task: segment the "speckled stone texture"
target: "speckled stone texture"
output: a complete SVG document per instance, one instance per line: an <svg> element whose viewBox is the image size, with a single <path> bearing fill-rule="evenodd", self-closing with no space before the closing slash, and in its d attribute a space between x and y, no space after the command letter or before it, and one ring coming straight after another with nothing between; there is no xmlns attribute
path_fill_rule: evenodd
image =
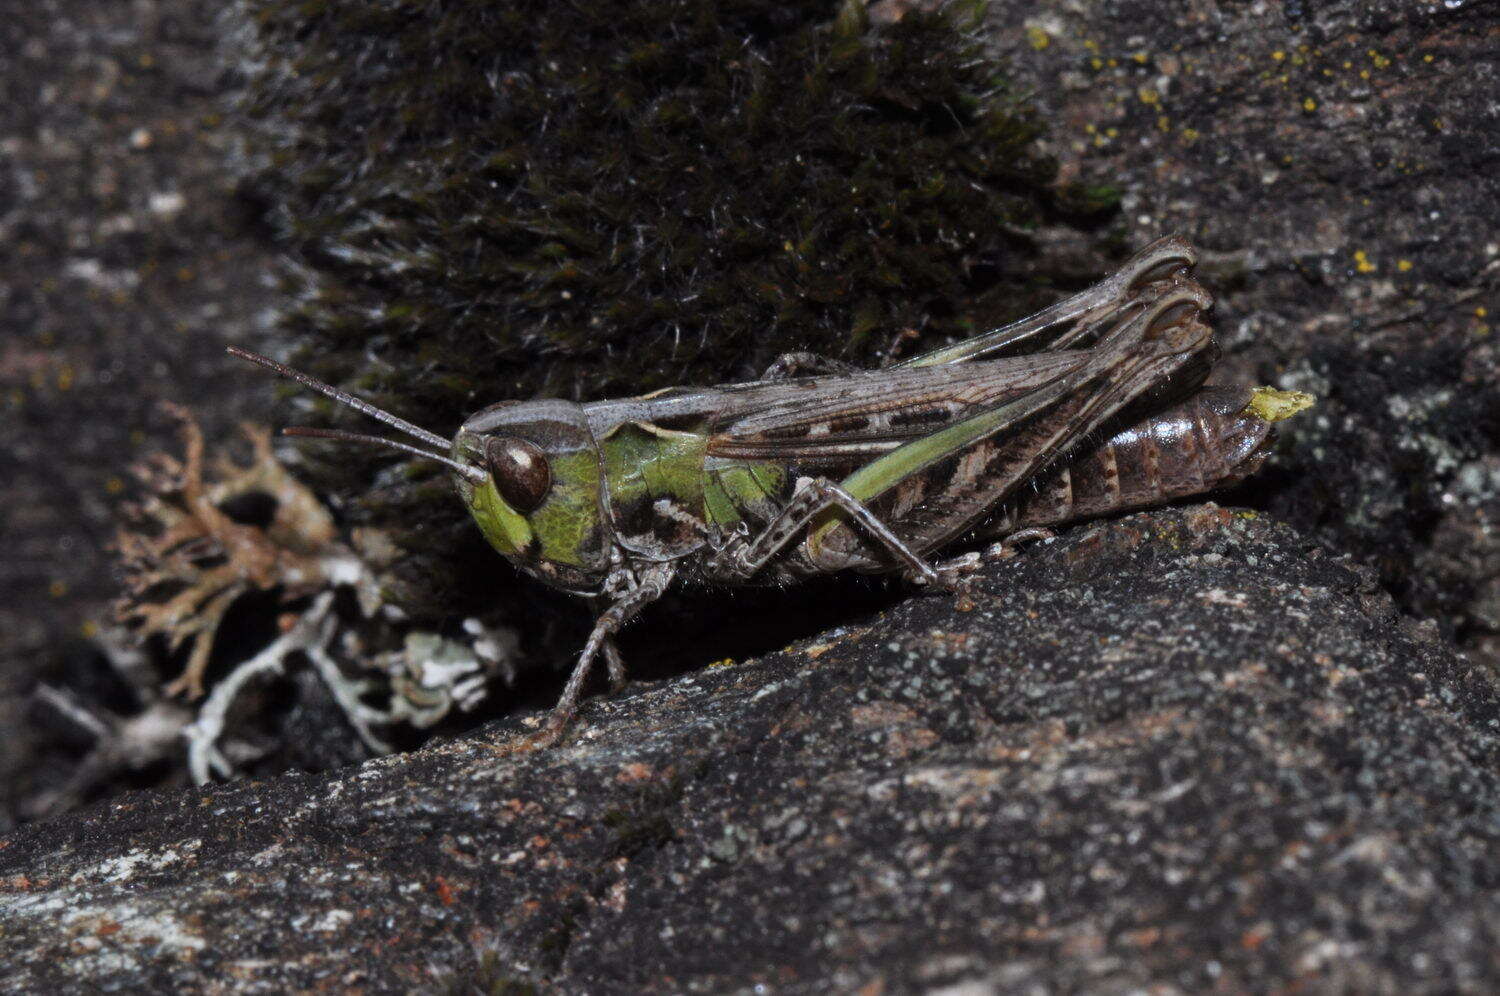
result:
<svg viewBox="0 0 1500 996"><path fill-rule="evenodd" d="M988 15L995 51L1053 126L1047 140L1064 173L1106 179L1123 192L1120 220L1127 245L1138 246L1165 232L1188 232L1206 254L1200 278L1218 297L1214 319L1225 354L1214 375L1221 382L1271 382L1316 393L1321 404L1292 430L1294 456L1281 462L1287 486L1269 505L1276 514L1371 564L1405 611L1434 620L1478 659L1500 668L1500 347L1500 231L1500 5L1462 0L1394 0L1182 3L1124 0L1047 3L995 0ZM1061 259L1082 248L1076 237L1064 237L1048 251Z"/></svg>
<svg viewBox="0 0 1500 996"><path fill-rule="evenodd" d="M1195 508L1080 528L989 570L974 612L930 595L769 656L591 700L568 745L547 755L515 755L521 722L332 774L112 799L87 811L16 829L17 802L40 777L66 778L20 734L27 688L110 596L111 483L133 457L173 443L157 397L195 404L211 439L267 403L263 380L225 375L223 342L258 343L277 306L270 240L237 187L234 134L218 110L241 83L222 5L191 0L54 0L7 9L0 38L0 548L0 990L332 989L501 989L507 980L567 991L855 988L880 982L887 993L969 983L995 991L1253 990L1487 992L1500 988L1496 661L1500 659L1500 358L1494 333L1500 276L1500 4L1471 2L992 2L993 48L1042 109L1065 175L1107 178L1122 190L1121 251L1176 230L1202 245L1225 353L1218 378L1313 390L1321 405L1287 426L1291 448L1233 501L1259 504L1264 519ZM1107 267L1084 238L1051 229L1037 235L1037 272L1086 280Z"/></svg>
<svg viewBox="0 0 1500 996"><path fill-rule="evenodd" d="M232 439L236 421L267 409L267 394L235 390L254 381L226 377L225 342L258 340L273 319L275 251L251 201L240 195L237 131L224 106L237 85L236 46L218 0L134 0L127 4L81 0L29 0L0 7L0 742L0 828L12 825L37 788L67 779L67 767L35 745L27 720L27 696L39 676L80 689L88 700L119 703L119 688L87 665L92 652L84 636L108 618L108 604L121 590L110 546L133 461L177 446L175 422L158 409L164 399L193 407L211 440Z"/></svg>
<svg viewBox="0 0 1500 996"><path fill-rule="evenodd" d="M911 991L969 981L1000 991L1260 990L1297 986L1319 991L1482 991L1495 983L1500 922L1500 700L1493 683L1422 627L1403 623L1368 577L1274 523L1211 506L1145 514L1075 532L989 569L971 612L939 594L769 656L591 701L564 747L546 753L516 754L518 724L330 774L123 799L68 820L29 826L0 841L0 990L60 992L111 980L128 989L405 989L534 981L559 991L744 991L761 982L781 991Z"/></svg>

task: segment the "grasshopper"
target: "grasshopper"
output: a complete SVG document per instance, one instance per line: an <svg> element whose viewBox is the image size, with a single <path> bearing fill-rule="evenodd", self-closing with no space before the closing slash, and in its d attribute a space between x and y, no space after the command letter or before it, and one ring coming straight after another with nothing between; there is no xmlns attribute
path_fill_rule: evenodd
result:
<svg viewBox="0 0 1500 996"><path fill-rule="evenodd" d="M556 706L534 741L549 746L562 736L597 658L604 657L613 688L626 680L614 634L676 580L737 585L783 583L833 571L894 572L922 584L963 592L977 554L942 562L930 557L958 541L1024 537L1069 520L1155 503L1236 480L1257 467L1270 439L1269 421L1246 413L1247 390L1205 389L1169 413L1140 417L1098 446L1119 415L1158 409L1198 388L1218 352L1202 316L1212 298L1190 275L1197 255L1183 239L1172 236L1148 246L1105 280L1026 319L879 370L860 370L809 354L787 354L756 381L703 388L670 388L632 399L578 403L557 399L500 402L471 416L450 441L287 366L234 346L228 350L397 429L428 447L337 430L288 427L287 434L383 445L437 461L450 468L459 495L488 542L525 574L590 600L597 618ZM1023 343L1027 352L995 358Z"/></svg>

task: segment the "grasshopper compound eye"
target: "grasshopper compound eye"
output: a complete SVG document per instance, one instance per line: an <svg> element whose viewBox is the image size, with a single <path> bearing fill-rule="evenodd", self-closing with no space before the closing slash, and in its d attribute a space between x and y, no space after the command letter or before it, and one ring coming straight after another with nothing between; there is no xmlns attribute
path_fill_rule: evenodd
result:
<svg viewBox="0 0 1500 996"><path fill-rule="evenodd" d="M529 513L540 505L550 489L552 482L550 468L545 455L537 446L520 438L508 436L492 436L485 443L486 463L501 496L512 509L521 514Z"/></svg>

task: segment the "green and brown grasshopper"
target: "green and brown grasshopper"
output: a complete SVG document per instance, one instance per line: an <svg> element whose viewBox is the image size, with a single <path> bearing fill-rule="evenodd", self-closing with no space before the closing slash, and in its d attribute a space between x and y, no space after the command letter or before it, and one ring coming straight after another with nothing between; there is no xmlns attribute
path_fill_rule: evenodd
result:
<svg viewBox="0 0 1500 996"><path fill-rule="evenodd" d="M392 426L434 449L336 430L291 428L288 434L377 443L439 461L451 469L460 496L488 541L518 568L545 583L590 599L599 614L539 742L556 742L574 712L592 665L602 654L615 687L625 679L613 634L677 580L729 584L782 583L833 571L897 572L916 582L959 589L977 554L937 563L930 556L960 541L995 540L1090 516L1153 504L1235 482L1258 467L1269 447L1272 420L1248 389L1199 388L1217 353L1210 328L1201 319L1212 298L1190 275L1197 256L1183 239L1156 241L1101 283L1019 322L880 370L857 370L807 354L785 355L758 381L704 388L672 388L634 399L583 403L560 400L504 401L469 417L450 441L275 361L232 346L229 350ZM1042 343L1021 355L985 358L1028 342Z"/></svg>

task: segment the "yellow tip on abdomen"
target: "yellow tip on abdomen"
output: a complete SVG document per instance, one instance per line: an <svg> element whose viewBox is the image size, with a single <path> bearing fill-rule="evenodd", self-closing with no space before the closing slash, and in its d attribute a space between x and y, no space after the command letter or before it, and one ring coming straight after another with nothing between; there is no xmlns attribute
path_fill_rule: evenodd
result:
<svg viewBox="0 0 1500 996"><path fill-rule="evenodd" d="M1289 418L1311 407L1317 402L1313 395L1303 392L1281 390L1269 387L1260 387L1255 389L1245 411L1258 417L1264 421L1272 423Z"/></svg>

